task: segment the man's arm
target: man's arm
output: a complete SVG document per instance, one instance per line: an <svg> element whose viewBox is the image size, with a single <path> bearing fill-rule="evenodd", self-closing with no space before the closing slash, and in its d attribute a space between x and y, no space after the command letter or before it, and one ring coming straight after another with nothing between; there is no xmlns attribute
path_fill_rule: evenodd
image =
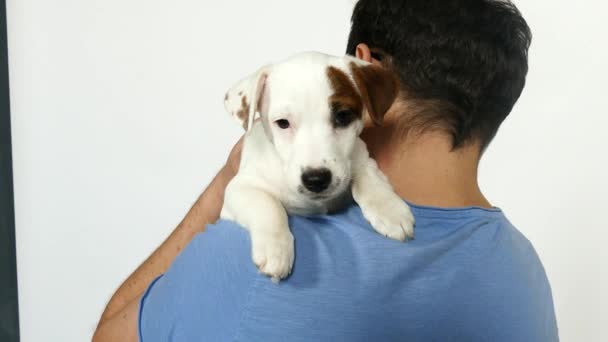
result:
<svg viewBox="0 0 608 342"><path fill-rule="evenodd" d="M228 183L235 175L239 165L242 143L240 140L232 150L225 166L221 169L207 188L199 197L180 224L169 236L123 283L109 301L100 319L94 338L99 341L105 340L101 336L112 336L104 334L109 331L108 326L115 326L116 330L120 328L121 317L130 312L128 309L134 310L133 305L137 310L137 302L151 281L166 271L175 258L197 233L202 232L207 224L217 221L223 204L224 191Z"/></svg>
<svg viewBox="0 0 608 342"><path fill-rule="evenodd" d="M91 341L94 342L138 342L138 325L139 303L140 296L138 296L116 314L100 322Z"/></svg>

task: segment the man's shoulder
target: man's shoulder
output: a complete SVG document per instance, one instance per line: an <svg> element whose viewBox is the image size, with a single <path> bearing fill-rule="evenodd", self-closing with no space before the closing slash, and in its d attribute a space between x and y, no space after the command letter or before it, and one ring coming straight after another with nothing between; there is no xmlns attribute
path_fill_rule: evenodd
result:
<svg viewBox="0 0 608 342"><path fill-rule="evenodd" d="M477 263L489 267L501 267L516 272L531 272L545 274L542 264L532 244L499 210L437 210L426 208L412 207L417 217L416 230L416 239L408 243L392 240L378 234L365 219L357 206L353 206L337 214L306 217L290 216L289 223L296 245L296 267L299 263L300 269L315 266L318 272L323 272L335 266L364 267L399 262L403 263L400 271L418 263L436 260L446 267L456 267L468 263ZM235 222L227 220L221 220L208 226L205 232L197 235L175 262L190 267L197 262L202 267L214 266L208 264L210 256L221 256L227 266L238 267L250 274L257 272L251 258L251 240L247 230Z"/></svg>
<svg viewBox="0 0 608 342"><path fill-rule="evenodd" d="M140 301L139 326L141 341L164 341L173 340L188 341L197 340L203 335L208 340L231 340L240 320L241 313L247 302L252 280L258 273L250 260L249 245L249 236L241 227L231 221L221 221L216 224L209 226L205 232L197 234L189 244L174 261L166 273L152 283Z"/></svg>
<svg viewBox="0 0 608 342"><path fill-rule="evenodd" d="M408 243L404 243L387 238L378 234L365 219L359 207L355 205L334 215L304 216L289 216L289 226L295 239L297 258L309 258L313 254L319 254L321 248L332 246L330 253L322 253L322 258L314 257L317 263L325 261L325 257L333 257L332 263L353 253L381 254L391 259L395 257L410 258L421 253L431 258L436 251L441 257L445 251L454 252L460 257L467 257L475 258L488 251L494 254L510 255L516 261L542 266L534 247L524 234L513 225L500 210L483 210L479 209L457 210L440 210L424 207L412 207L413 211L416 216L416 239ZM201 254L208 254L213 250L222 255L229 251L230 259L244 259L250 262L251 243L249 232L237 223L229 220L220 220L214 224L208 226L205 232L197 235L193 240L184 258L200 259Z"/></svg>
<svg viewBox="0 0 608 342"><path fill-rule="evenodd" d="M311 217L289 217L289 224L295 238L296 256L292 275L278 284L258 273L251 259L251 243L248 231L232 221L220 220L195 237L163 277L151 287L149 298L142 302L142 327L151 335L178 331L188 337L206 335L211 340L233 339L235 332L250 339L279 340L287 334L307 340L357 339L364 335L373 340L388 340L406 337L413 340L446 339L449 332L462 331L471 340L507 340L533 336L539 341L548 339L536 334L551 334L555 328L551 294L542 265L528 240L512 226L500 211L412 208L417 217L416 240L407 243L391 240L377 234L365 219L357 205L335 215ZM432 326L445 326L445 333L427 328ZM301 322L313 324L318 328L312 330ZM156 326L168 328L161 332L157 332ZM486 328L478 330L481 323Z"/></svg>

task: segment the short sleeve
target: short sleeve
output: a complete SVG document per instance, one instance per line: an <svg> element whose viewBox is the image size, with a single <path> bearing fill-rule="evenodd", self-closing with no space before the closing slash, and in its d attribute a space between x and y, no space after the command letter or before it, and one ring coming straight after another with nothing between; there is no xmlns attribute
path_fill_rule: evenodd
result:
<svg viewBox="0 0 608 342"><path fill-rule="evenodd" d="M246 231L234 223L227 221L221 221L216 224L209 226L205 232L197 235L175 260L167 272L152 282L140 301L139 318L139 339L143 342L183 340L188 341L202 340L209 341L222 341L231 340L238 329L243 309L246 304L253 281L257 273L250 257L250 239Z"/></svg>

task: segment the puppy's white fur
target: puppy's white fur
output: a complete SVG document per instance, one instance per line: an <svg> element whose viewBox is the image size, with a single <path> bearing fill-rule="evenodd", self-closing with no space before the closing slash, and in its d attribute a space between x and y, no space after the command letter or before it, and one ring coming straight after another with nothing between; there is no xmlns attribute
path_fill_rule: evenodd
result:
<svg viewBox="0 0 608 342"><path fill-rule="evenodd" d="M356 120L346 127L337 129L331 123L332 108L328 100L334 90L327 74L328 67L334 67L344 72L354 83L352 65L364 66L369 64L349 56L336 57L314 52L307 52L292 57L280 63L266 66L241 81L227 92L225 108L248 129L245 139L238 173L227 187L221 217L235 221L250 231L252 244L252 257L259 270L277 281L289 275L294 261L294 241L288 225L287 213L304 215L329 213L345 205L351 197L359 204L365 217L377 232L390 238L402 241L413 238L414 217L406 203L395 193L374 160L370 158L365 144L359 137L363 127L362 119ZM325 191L318 193L308 191L302 185L302 174L305 170L323 168L332 171L331 183ZM276 122L281 119L289 121L289 128L283 130ZM362 89L357 88L362 97Z"/></svg>

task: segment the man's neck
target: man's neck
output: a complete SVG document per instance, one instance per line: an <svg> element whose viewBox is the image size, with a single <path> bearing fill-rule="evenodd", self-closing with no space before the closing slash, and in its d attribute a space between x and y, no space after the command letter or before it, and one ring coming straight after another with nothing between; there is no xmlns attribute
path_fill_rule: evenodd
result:
<svg viewBox="0 0 608 342"><path fill-rule="evenodd" d="M441 207L460 207L475 206L491 208L492 206L480 191L477 179L477 173L479 158L479 146L472 144L452 151L450 137L444 133L433 131L421 134L410 134L401 138L395 120L387 120L382 127L369 127L364 130L362 137L366 142L371 155L388 178L397 193L403 198L414 204Z"/></svg>

